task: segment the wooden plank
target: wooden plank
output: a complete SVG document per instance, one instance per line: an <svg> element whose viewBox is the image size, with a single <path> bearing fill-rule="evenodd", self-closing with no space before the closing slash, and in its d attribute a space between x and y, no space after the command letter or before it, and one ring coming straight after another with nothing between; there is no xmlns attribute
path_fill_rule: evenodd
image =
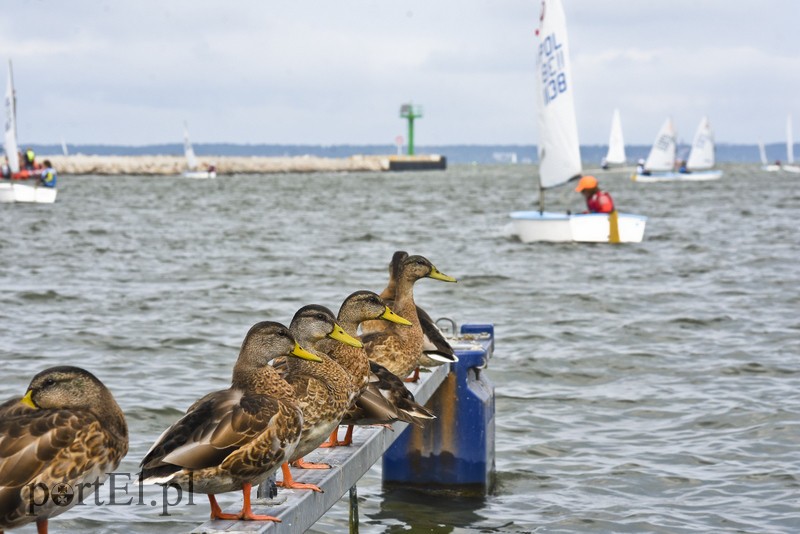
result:
<svg viewBox="0 0 800 534"><path fill-rule="evenodd" d="M278 497L271 501L253 499L253 513L271 515L281 519L280 524L269 521L239 521L209 520L191 532L196 533L254 533L287 534L302 532L308 529L350 489L371 467L406 428L408 423L396 422L391 429L372 426L355 428L352 446L317 450L305 457L306 461L328 463L333 467L329 470L313 470L291 469L295 481L315 484L325 491L321 494L307 490L286 490L279 488ZM415 384L406 384L418 403L425 404L448 376L450 365L443 365L432 369L431 373L423 373L419 382ZM225 509L226 513L239 513L241 505Z"/></svg>

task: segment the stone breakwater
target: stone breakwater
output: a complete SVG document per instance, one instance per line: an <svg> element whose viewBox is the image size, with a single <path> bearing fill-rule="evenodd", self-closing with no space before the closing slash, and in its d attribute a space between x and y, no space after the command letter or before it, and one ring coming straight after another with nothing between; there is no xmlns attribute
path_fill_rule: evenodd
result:
<svg viewBox="0 0 800 534"><path fill-rule="evenodd" d="M422 162L430 161L435 162L440 160L440 156L383 156L377 155L361 156L357 155L345 158L327 158L311 156L285 157L250 157L220 156L198 157L199 170L204 170L207 164L216 166L217 175L234 174L301 173L332 172L376 172L392 170L393 162L405 161ZM78 154L69 156L57 155L42 155L36 159L41 162L48 158L60 174L71 175L180 175L186 168L185 158L178 156L107 156Z"/></svg>

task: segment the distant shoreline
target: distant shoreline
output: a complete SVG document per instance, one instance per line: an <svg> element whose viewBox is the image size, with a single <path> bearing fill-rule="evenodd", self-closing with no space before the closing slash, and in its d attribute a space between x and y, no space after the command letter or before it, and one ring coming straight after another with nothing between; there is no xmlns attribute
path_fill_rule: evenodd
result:
<svg viewBox="0 0 800 534"><path fill-rule="evenodd" d="M339 159L357 156L370 157L386 157L397 152L397 147L389 145L286 145L212 143L194 143L194 150L200 160L229 157L295 158L304 156ZM458 145L417 145L416 154L443 154L451 164L498 163L504 164L515 158L518 163L537 163L538 157L536 145L497 144L493 145L462 144ZM68 154L107 156L162 156L182 158L184 147L180 144L162 144L137 146L81 144L66 143ZM716 163L759 163L759 150L757 144L734 144L718 143L716 147ZM607 147L603 145L581 145L581 157L585 164L599 166L602 157L606 155ZM62 145L34 143L20 143L21 148L32 147L38 155L62 155ZM768 161L786 160L786 143L770 143L765 145ZM633 145L626 145L627 160L633 165L640 158L646 158L651 145ZM688 153L688 147L679 143L679 150ZM795 144L795 152L800 152L800 145Z"/></svg>

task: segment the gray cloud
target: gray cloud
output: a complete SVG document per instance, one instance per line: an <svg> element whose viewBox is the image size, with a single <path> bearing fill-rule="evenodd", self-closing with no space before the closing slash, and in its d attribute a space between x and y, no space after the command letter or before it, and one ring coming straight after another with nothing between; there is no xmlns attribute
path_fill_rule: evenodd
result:
<svg viewBox="0 0 800 534"><path fill-rule="evenodd" d="M485 143L536 143L534 72L539 3L528 0L413 0L394 2L361 0L229 1L188 0L120 2L42 0L36 3L0 0L0 59L14 59L21 142L53 142L142 144L180 141L183 121L188 119L194 142L291 143L389 143L405 129L397 113L400 104L411 99L426 109L417 131L418 144ZM796 36L797 6L792 0L763 2L679 0L668 2L564 0L569 29L581 143L605 144L613 108L620 107L627 142L649 144L666 116L672 114L683 139L689 139L701 116L708 114L720 142L782 141L786 113L800 114L800 41Z"/></svg>

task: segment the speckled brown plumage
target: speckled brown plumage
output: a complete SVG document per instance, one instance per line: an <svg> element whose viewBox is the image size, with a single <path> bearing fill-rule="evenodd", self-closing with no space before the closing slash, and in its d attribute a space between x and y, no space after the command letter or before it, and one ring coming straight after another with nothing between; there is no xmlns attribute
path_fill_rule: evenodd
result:
<svg viewBox="0 0 800 534"><path fill-rule="evenodd" d="M83 484L83 500L114 471L128 450L128 431L124 416L109 390L93 375L84 369L68 366L60 366L48 369L36 375L31 382L25 397L11 399L0 405L0 530L36 521L41 531L46 532L48 519L57 515L77 504L79 497L76 488ZM76 491L68 505L57 505L53 498L44 499L43 487L50 489L59 483L66 483ZM45 504L31 508L31 488L34 488L33 501Z"/></svg>
<svg viewBox="0 0 800 534"><path fill-rule="evenodd" d="M338 330L344 333L331 311L322 306L310 305L299 309L293 318L290 328L294 336L311 351L321 358L324 362L313 366L304 362L287 362L288 367L283 377L293 387L295 396L303 412L304 420L303 430L300 441L290 461L298 460L315 449L324 442L339 422L356 395L350 376L342 367L323 352L315 349L320 340L328 338Z"/></svg>
<svg viewBox="0 0 800 534"><path fill-rule="evenodd" d="M298 442L303 423L303 417L292 387L280 378L279 373L268 364L276 357L317 358L299 348L289 329L279 323L263 322L252 326L244 341L234 369L231 388L208 394L194 403L182 418L163 433L142 461L142 477L145 482L178 484L185 490L208 494L212 507L212 518L230 519L232 514L221 514L212 494L242 489L245 494L245 505L238 519L274 519L267 516L253 516L249 508L249 488L267 479L293 452Z"/></svg>
<svg viewBox="0 0 800 534"><path fill-rule="evenodd" d="M419 365L427 367L441 365L445 363L456 363L458 359L452 347L434 321L426 311L417 304L416 309L420 326L423 332L423 342L422 353L419 360ZM389 265L389 279L386 287L380 295L389 307L394 306L395 293L397 273L403 260L408 257L408 253L404 251L396 251L393 255ZM363 334L381 331L387 327L386 322L376 321L368 321L363 324L362 329Z"/></svg>
<svg viewBox="0 0 800 534"><path fill-rule="evenodd" d="M392 307L394 312L410 321L412 327L404 327L393 324L384 325L382 330L371 329L369 324L363 325L364 333L362 337L369 359L384 366L400 378L404 378L416 368L423 350L424 337L413 296L413 285L417 280L427 277L455 283L455 279L439 272L428 259L418 255L407 256L400 261L395 272L395 296Z"/></svg>
<svg viewBox="0 0 800 534"><path fill-rule="evenodd" d="M391 423L399 420L419 424L421 419L430 419L435 417L423 407L414 402L413 396L407 389L401 380L379 365L369 361L365 349L350 346L325 339L315 345L346 369L354 381L353 385L358 395L343 418L341 423L350 425L381 424ZM347 297L340 308L337 321L347 333L355 336L361 323L368 320L377 319L402 325L408 322L392 312L381 298L371 291L357 291ZM331 445L349 445L352 429L348 429L348 435L342 443L332 435Z"/></svg>

